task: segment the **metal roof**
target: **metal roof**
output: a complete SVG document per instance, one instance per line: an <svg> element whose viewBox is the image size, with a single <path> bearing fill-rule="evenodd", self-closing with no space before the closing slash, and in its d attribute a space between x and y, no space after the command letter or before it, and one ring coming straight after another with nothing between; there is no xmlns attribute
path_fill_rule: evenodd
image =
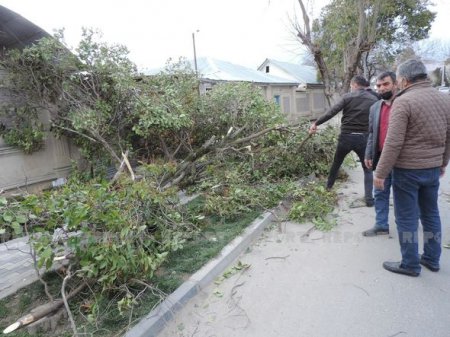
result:
<svg viewBox="0 0 450 337"><path fill-rule="evenodd" d="M266 59L261 66L258 67L259 71L269 63L276 66L284 71L290 75L294 78L300 83L320 84L320 83L317 79L317 71L315 67L311 66L296 64L274 60L275 59Z"/></svg>
<svg viewBox="0 0 450 337"><path fill-rule="evenodd" d="M272 84L285 84L298 85L298 82L288 79L264 73L257 70L238 65L228 62L212 58L198 58L197 64L199 75L202 79L221 81L241 81Z"/></svg>
<svg viewBox="0 0 450 337"><path fill-rule="evenodd" d="M3 49L19 48L24 47L40 39L41 38L50 36L46 31L14 12L5 7L0 5L0 50Z"/></svg>
<svg viewBox="0 0 450 337"><path fill-rule="evenodd" d="M236 81L251 82L261 84L269 84L298 85L299 83L294 80L275 76L258 71L254 69L209 57L202 57L197 59L197 68L199 76L202 80L219 81ZM162 71L164 69L160 68L158 69L153 69L142 71L146 75L154 75ZM195 69L194 61L192 60L187 61L192 69Z"/></svg>

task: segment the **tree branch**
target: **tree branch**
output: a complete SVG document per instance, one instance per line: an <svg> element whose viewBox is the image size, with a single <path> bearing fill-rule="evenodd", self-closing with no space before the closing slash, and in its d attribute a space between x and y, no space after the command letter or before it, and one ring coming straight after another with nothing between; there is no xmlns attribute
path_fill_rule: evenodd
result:
<svg viewBox="0 0 450 337"><path fill-rule="evenodd" d="M71 311L69 306L67 297L66 296L65 289L67 281L71 279L72 275L70 269L71 265L67 270L67 274L64 278L62 283L61 290L62 299L66 310L71 324L71 327L75 337L78 337L78 334L76 325Z"/></svg>

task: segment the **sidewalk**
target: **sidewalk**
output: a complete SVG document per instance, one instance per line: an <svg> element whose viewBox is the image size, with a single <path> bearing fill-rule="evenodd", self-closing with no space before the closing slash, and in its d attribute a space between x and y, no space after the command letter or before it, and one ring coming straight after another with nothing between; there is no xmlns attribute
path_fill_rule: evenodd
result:
<svg viewBox="0 0 450 337"><path fill-rule="evenodd" d="M0 299L1 299L15 292L19 289L37 280L36 272L33 266L33 261L30 252L30 247L28 244L28 238L20 238L1 244L0 245Z"/></svg>
<svg viewBox="0 0 450 337"><path fill-rule="evenodd" d="M374 209L365 207L355 208L348 207L363 195L363 184L362 169L350 170L350 180L341 186L339 208L336 212L337 227L329 233L309 231L312 225L289 222L273 225L229 266L236 266L238 261L251 266L247 269L234 273L231 277L219 279L202 290L181 309L158 336L163 337L207 336L224 337L327 337L379 336L450 337L450 250L443 248L440 272L434 273L423 268L420 277L414 278L387 272L382 267L382 261L399 261L401 257L391 208L391 235L367 238L360 233L374 224ZM440 202L444 236L444 242L448 242L450 237L449 176L442 179Z"/></svg>

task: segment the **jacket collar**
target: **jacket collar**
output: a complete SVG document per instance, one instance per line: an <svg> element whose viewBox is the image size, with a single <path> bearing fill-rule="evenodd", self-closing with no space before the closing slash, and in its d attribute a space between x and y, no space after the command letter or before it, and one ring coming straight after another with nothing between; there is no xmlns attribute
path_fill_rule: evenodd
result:
<svg viewBox="0 0 450 337"><path fill-rule="evenodd" d="M406 88L402 90L398 91L395 97L396 98L410 91L419 90L422 88L432 87L431 86L431 81L427 80L423 80L423 81L416 82L412 84Z"/></svg>

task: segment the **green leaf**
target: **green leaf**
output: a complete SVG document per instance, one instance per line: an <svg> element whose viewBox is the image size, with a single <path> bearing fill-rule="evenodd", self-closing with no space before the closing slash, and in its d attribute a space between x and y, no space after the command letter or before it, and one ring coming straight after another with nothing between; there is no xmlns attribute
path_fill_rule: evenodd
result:
<svg viewBox="0 0 450 337"><path fill-rule="evenodd" d="M94 259L98 261L99 261L103 260L104 256L102 255L97 255L99 256L95 256Z"/></svg>
<svg viewBox="0 0 450 337"><path fill-rule="evenodd" d="M15 221L11 223L11 227L12 227L16 235L22 234L23 230L21 224L20 226L19 222Z"/></svg>
<svg viewBox="0 0 450 337"><path fill-rule="evenodd" d="M3 214L3 218L5 222L10 223L13 221L13 216L9 214L5 214L7 213Z"/></svg>
<svg viewBox="0 0 450 337"><path fill-rule="evenodd" d="M2 206L6 206L8 203L7 199L4 197L0 197L0 205Z"/></svg>
<svg viewBox="0 0 450 337"><path fill-rule="evenodd" d="M25 224L28 220L26 216L22 214L20 214L16 216L16 221L22 224Z"/></svg>

